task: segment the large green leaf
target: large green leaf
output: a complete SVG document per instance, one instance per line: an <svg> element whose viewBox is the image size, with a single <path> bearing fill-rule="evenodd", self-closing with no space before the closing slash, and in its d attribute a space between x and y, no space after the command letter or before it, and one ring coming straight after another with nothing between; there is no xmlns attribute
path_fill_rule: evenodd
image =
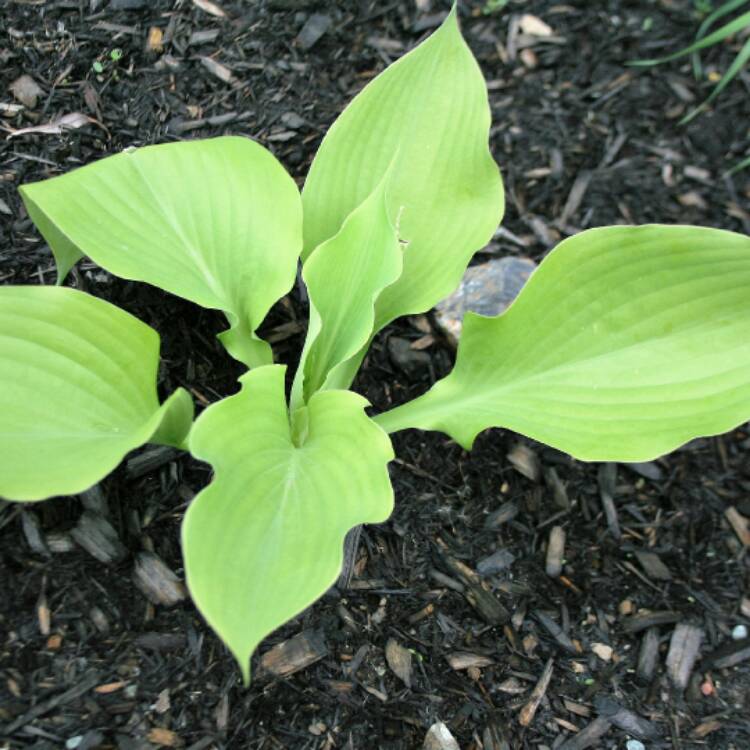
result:
<svg viewBox="0 0 750 750"><path fill-rule="evenodd" d="M303 274L310 298L310 323L300 366L296 375L292 399L293 407L307 401L314 392L323 388L349 387L346 362L367 343L373 330L375 301L382 290L398 278L402 269L402 251L395 230L388 217L384 179L369 198L348 217L340 231L332 238L319 246L305 264ZM304 396L301 391L304 378Z"/></svg>
<svg viewBox="0 0 750 750"><path fill-rule="evenodd" d="M348 391L325 391L314 394L305 408L298 410L294 428L290 425L284 390L284 366L270 365L244 374L240 392L208 408L199 418L190 434L190 451L215 469L214 481L191 504L185 516L182 534L187 583L196 605L237 658L246 683L249 679L249 656L267 634L314 602L335 580L341 568L344 535L353 525L384 521L392 510L392 491L386 465L393 455L388 436L364 414L365 399Z"/></svg>
<svg viewBox="0 0 750 750"><path fill-rule="evenodd" d="M77 290L62 287L0 286L0 496L14 500L39 500L55 495L74 494L85 490L112 471L126 453L150 440L180 446L192 422L192 401L188 393L180 388L160 407L155 387L159 356L159 338L155 331L119 308Z"/></svg>
<svg viewBox="0 0 750 750"><path fill-rule="evenodd" d="M611 227L588 230L561 243L534 272L514 304L501 317L466 316L455 369L424 396L375 418L389 432L408 427L443 430L468 449L479 432L489 426L507 427L586 460L647 460L669 451L697 436L721 433L750 418L750 237L724 231L691 227L653 225L640 227Z"/></svg>
<svg viewBox="0 0 750 750"><path fill-rule="evenodd" d="M399 315L424 312L456 288L471 256L489 240L503 215L504 200L501 177L488 149L490 115L485 84L480 69L460 33L454 8L442 26L426 41L386 69L357 95L329 130L315 158L303 190L304 220L304 259L320 244L338 233L348 215L371 194L389 168L388 197L390 217L406 243L402 277L382 292L376 303L376 331Z"/></svg>
<svg viewBox="0 0 750 750"><path fill-rule="evenodd" d="M301 201L296 185L275 158L259 144L243 137L223 137L160 145L128 150L52 179L23 186L21 192L29 213L56 255L62 277L82 253L112 273L128 279L144 281L208 308L224 310L232 328L219 336L231 354L250 366L273 361L269 346L253 334L273 303L293 286L301 243Z"/></svg>

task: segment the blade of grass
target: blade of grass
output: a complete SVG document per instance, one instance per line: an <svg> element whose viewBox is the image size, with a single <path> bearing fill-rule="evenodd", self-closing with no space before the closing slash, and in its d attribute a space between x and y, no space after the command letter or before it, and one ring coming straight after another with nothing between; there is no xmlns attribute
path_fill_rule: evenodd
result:
<svg viewBox="0 0 750 750"><path fill-rule="evenodd" d="M750 167L750 156L749 156L732 167L725 175L730 176L744 169Z"/></svg>
<svg viewBox="0 0 750 750"><path fill-rule="evenodd" d="M732 12L748 2L748 0L729 0L712 12L706 17L700 25L695 37L696 41L702 39L708 31L708 30L716 21ZM699 55L695 52L692 57L693 71L696 79L702 78L702 69Z"/></svg>
<svg viewBox="0 0 750 750"><path fill-rule="evenodd" d="M674 60L713 45L740 31L750 26L750 11L741 15L732 21L726 24L716 31L702 39L672 54L661 58L646 60L637 60L629 62L628 65L636 67L644 67L657 65L666 62Z"/></svg>
<svg viewBox="0 0 750 750"><path fill-rule="evenodd" d="M721 92L742 69L750 58L750 38L744 44L740 51L735 58L732 64L727 70L709 96L701 105L693 110L680 121L679 125L684 125L693 119L697 114L705 109Z"/></svg>

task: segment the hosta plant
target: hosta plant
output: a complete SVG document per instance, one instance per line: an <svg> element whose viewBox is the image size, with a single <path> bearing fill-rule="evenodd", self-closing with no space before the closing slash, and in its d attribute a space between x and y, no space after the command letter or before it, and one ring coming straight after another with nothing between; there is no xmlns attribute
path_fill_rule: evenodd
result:
<svg viewBox="0 0 750 750"><path fill-rule="evenodd" d="M374 417L366 415L366 400L348 389L375 334L399 316L427 311L456 287L470 259L491 237L504 213L502 180L488 148L490 114L483 77L458 29L455 10L432 36L377 77L349 104L323 140L301 193L270 152L247 138L227 137L130 149L72 172L21 188L26 208L56 257L60 281L82 255L122 278L143 281L227 315L228 329L219 336L228 353L246 365L239 392L208 407L192 424L192 403L181 389L159 406L156 395L158 334L128 314L71 287L0 286L0 496L24 502L79 492L103 478L127 452L147 442L181 446L213 467L213 480L189 506L181 529L186 579L195 604L234 654L247 682L251 654L263 637L316 600L334 581L342 564L342 541L351 526L387 520L394 500L387 467L393 455L389 434L409 427L444 431L468 450L478 433L491 426L507 427L585 460L643 461L672 450L695 436L721 433L750 418L750 238L726 231L680 226L613 226L585 231L564 241L547 256L510 309L496 319L467 314L454 370L422 397ZM310 326L290 394L285 393L285 371L256 331L271 306L292 287L300 258L310 301Z"/></svg>

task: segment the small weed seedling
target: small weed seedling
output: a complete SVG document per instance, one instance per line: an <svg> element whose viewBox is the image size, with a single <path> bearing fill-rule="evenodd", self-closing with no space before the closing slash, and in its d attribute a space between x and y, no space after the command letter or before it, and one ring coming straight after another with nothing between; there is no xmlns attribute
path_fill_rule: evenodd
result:
<svg viewBox="0 0 750 750"><path fill-rule="evenodd" d="M488 148L490 113L483 77L459 31L455 10L432 36L369 83L332 125L315 158L302 193L274 157L259 144L238 136L131 149L63 175L21 187L28 212L54 252L61 280L82 255L121 278L143 281L226 315L230 327L219 338L229 353L248 367L238 393L208 407L193 424L192 400L181 388L159 406L156 391L159 339L154 330L110 304L75 289L58 286L0 286L0 496L23 502L82 492L110 472L128 451L148 442L180 446L213 466L214 479L189 506L181 529L186 578L194 602L237 659L247 683L252 651L265 636L316 600L334 582L341 567L343 537L352 526L387 520L394 498L386 466L393 456L389 433L409 428L443 431L469 450L478 432L495 425L513 430L586 460L645 461L699 436L723 432L750 418L750 237L719 230L681 226L615 226L591 229L565 240L546 257L509 310L496 318L467 314L454 370L420 398L370 419L364 398L348 390L375 334L397 317L427 311L456 288L472 255L490 239L504 214L501 176ZM285 391L285 373L256 331L271 306L293 286L300 256L310 300L309 329L289 400Z"/></svg>
<svg viewBox="0 0 750 750"><path fill-rule="evenodd" d="M113 75L116 79L117 75L116 70L114 69L117 64L123 57L123 51L119 48L114 48L109 51L109 60L103 55L92 63L92 70L99 75L104 73L106 68L110 63L113 67Z"/></svg>

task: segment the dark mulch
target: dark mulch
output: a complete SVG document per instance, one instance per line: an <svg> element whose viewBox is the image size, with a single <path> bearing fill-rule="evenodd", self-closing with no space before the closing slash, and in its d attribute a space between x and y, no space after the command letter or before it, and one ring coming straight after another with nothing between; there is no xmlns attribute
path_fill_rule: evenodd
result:
<svg viewBox="0 0 750 750"><path fill-rule="evenodd" d="M304 631L319 660L289 677L261 677L246 691L230 657L187 600L171 608L150 604L131 580L137 554L152 550L180 575L179 521L190 498L209 480L208 469L187 457L148 453L151 464L132 456L85 504L105 510L123 545L120 561L104 565L70 540L83 508L79 497L0 510L0 748L138 748L164 745L204 748L417 748L434 721L445 721L463 749L624 747L627 738L640 736L646 748L744 748L750 746L750 647L730 634L750 616L748 557L740 539L742 516L750 516L749 426L720 438L699 440L665 459L640 467L586 465L500 430L483 434L470 456L442 435L411 432L395 435L397 511L388 523L365 530L352 588L335 591L266 640L258 654ZM0 142L0 279L5 283L53 281L52 261L19 203L16 187L130 146L228 132L252 136L272 149L300 181L327 126L357 89L438 23L446 2L329 3L306 0L222 1L223 19L187 0L9 0L0 14L0 123L6 131L45 123L78 111L98 121L62 135L22 135ZM681 129L676 120L711 87L693 80L686 64L641 73L623 66L630 59L662 53L689 42L696 23L688 0L549 4L512 0L503 14L483 16L484 1L464 3L464 28L489 83L494 122L492 146L506 178L509 215L488 252L540 256L559 238L584 227L619 222L690 222L748 232L750 187L747 175L721 176L749 149L750 77L744 73L710 112ZM217 315L83 265L72 282L117 302L163 332L165 393L183 384L204 404L236 390L238 370L212 338L223 325ZM416 394L449 369L452 355L438 337L407 375L388 359L388 336L417 339L429 330L429 317L399 322L379 337L356 385L379 410ZM265 328L281 361L294 362L306 311L295 293L273 311ZM554 29L554 38L525 49L516 32L519 13L538 14ZM7 86L24 73L32 76L43 89L36 103L15 113ZM562 576L545 574L548 542L556 526L565 532ZM395 675L384 656L389 641L392 654L411 653L411 688ZM732 57L731 45L708 53L709 68L724 70ZM321 20L329 29L307 49L300 30ZM163 32L162 51L145 50L152 26ZM685 689L674 685L682 648ZM222 81L213 62L226 66L233 80ZM470 572L486 572L481 586Z"/></svg>

